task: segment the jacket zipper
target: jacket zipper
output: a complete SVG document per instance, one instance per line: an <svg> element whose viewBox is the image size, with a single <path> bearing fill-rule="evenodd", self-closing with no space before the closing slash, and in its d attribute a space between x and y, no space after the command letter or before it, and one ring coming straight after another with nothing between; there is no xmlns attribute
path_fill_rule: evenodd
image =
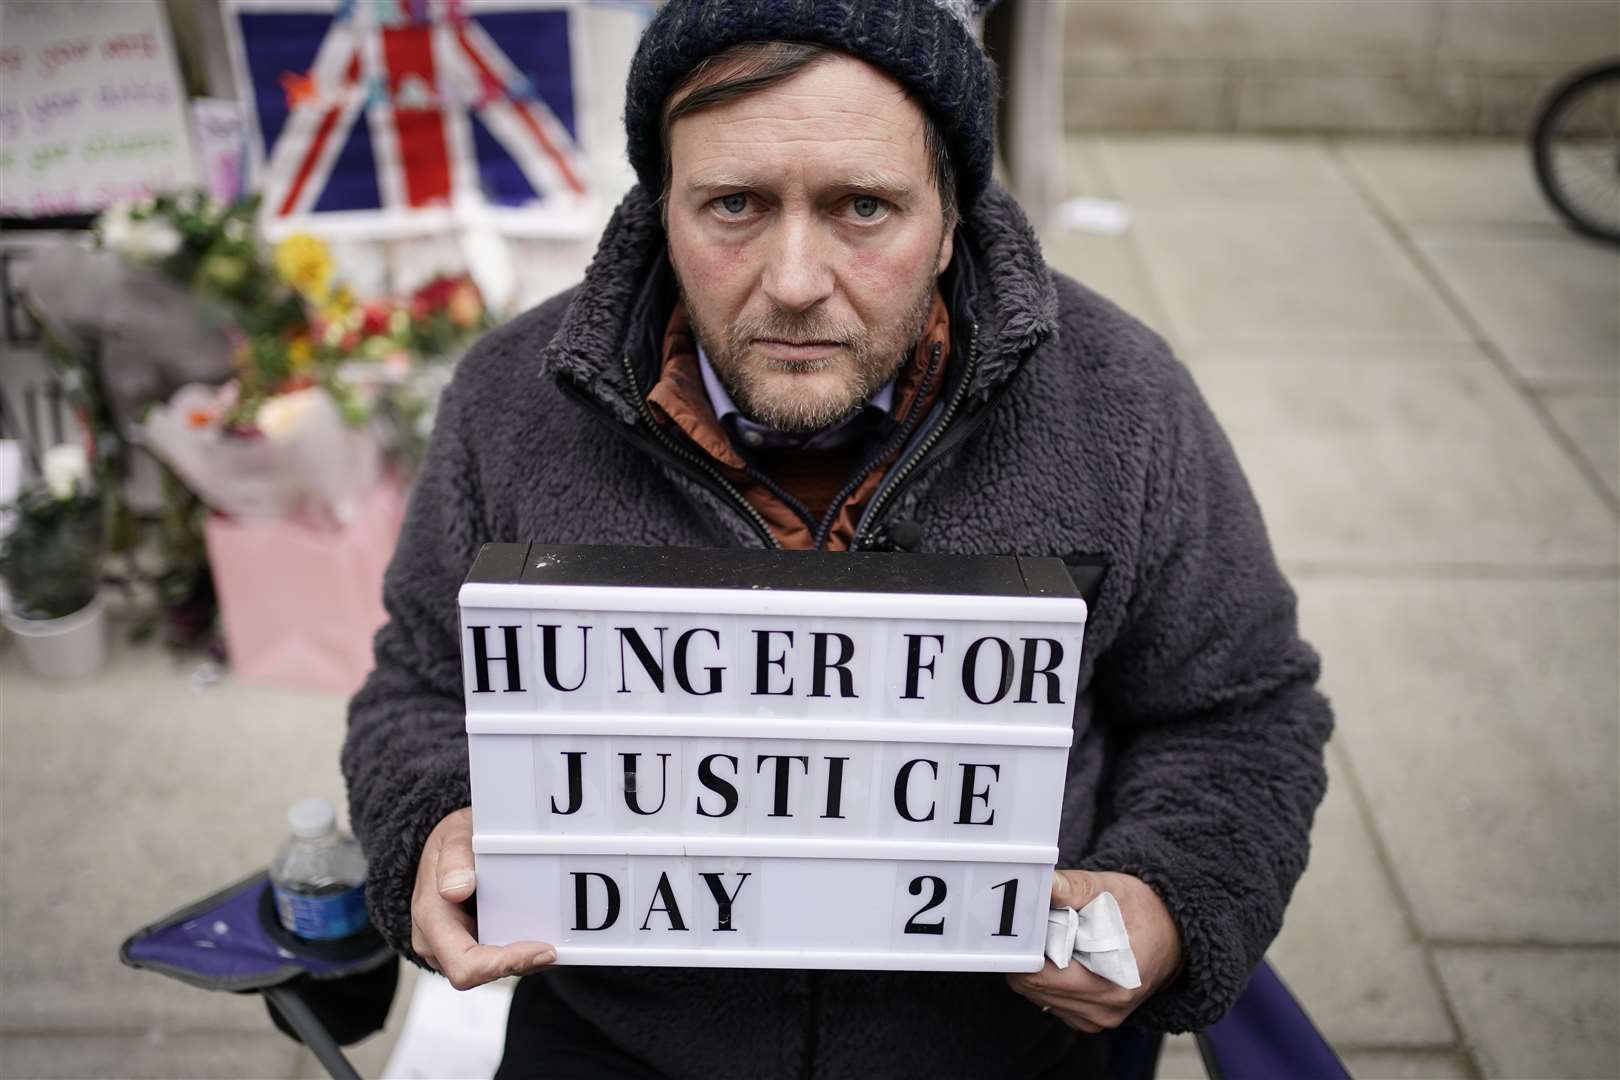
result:
<svg viewBox="0 0 1620 1080"><path fill-rule="evenodd" d="M902 447L920 419L917 414L926 397L939 365L941 349L937 342L931 350L930 361L903 425L844 485L831 502L820 523L814 525L812 536L812 550L823 550L844 504L882 461Z"/></svg>
<svg viewBox="0 0 1620 1080"><path fill-rule="evenodd" d="M656 447L675 459L677 465L684 465L693 478L727 497L740 511L768 547L780 550L781 546L764 519L729 481L700 456L680 445L660 429L641 391L630 358L625 355L624 365L637 406L637 413ZM595 407L587 407L587 412L596 417L618 433L621 426L606 416L599 416ZM582 399L584 395L574 394Z"/></svg>
<svg viewBox="0 0 1620 1080"><path fill-rule="evenodd" d="M869 525L866 531L858 534L852 550L871 547L876 538L877 526L881 513L905 481L943 436L965 399L978 363L978 324L975 320L970 326L970 344L968 362L961 382L940 420L929 432L915 452L902 464L879 492L863 517Z"/></svg>
<svg viewBox="0 0 1620 1080"><path fill-rule="evenodd" d="M711 479L716 487L728 497L736 507L740 509L769 547L780 550L781 544L763 517L715 467L698 454L680 445L659 427L642 391L629 354L624 354L623 363L641 420L654 440L664 446L667 450Z"/></svg>

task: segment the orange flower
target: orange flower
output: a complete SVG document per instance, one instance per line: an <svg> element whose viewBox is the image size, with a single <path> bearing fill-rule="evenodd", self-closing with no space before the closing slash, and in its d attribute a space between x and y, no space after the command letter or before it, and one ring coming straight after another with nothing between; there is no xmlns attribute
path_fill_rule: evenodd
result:
<svg viewBox="0 0 1620 1080"><path fill-rule="evenodd" d="M462 279L451 292L447 301L448 316L456 326L466 329L476 326L482 317L484 310L480 294L475 284L469 279Z"/></svg>

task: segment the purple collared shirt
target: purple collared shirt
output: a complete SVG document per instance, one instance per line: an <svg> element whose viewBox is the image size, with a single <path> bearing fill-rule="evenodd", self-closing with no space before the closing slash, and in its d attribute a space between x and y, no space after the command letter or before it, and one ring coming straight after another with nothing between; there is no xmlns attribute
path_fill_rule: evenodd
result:
<svg viewBox="0 0 1620 1080"><path fill-rule="evenodd" d="M892 379L869 398L861 409L834 426L806 435L790 435L752 421L741 413L699 344L697 350L699 367L703 383L716 416L736 440L749 449L828 449L842 446L865 436L873 427L872 409L882 417L887 417L892 411L896 380Z"/></svg>

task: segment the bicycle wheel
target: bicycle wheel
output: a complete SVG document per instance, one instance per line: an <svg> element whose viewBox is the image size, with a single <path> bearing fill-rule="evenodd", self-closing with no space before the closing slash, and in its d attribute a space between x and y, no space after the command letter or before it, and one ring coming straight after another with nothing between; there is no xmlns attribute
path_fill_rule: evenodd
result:
<svg viewBox="0 0 1620 1080"><path fill-rule="evenodd" d="M1554 88L1539 111L1531 139L1535 171L1544 195L1573 228L1584 234L1620 245L1620 62L1610 60L1578 71Z"/></svg>

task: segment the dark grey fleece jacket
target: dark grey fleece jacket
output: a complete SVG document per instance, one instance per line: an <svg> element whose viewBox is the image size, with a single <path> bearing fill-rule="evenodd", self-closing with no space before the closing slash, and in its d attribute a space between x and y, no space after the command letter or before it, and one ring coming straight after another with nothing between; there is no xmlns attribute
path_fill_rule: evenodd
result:
<svg viewBox="0 0 1620 1080"><path fill-rule="evenodd" d="M1309 826L1325 787L1322 753L1332 716L1314 687L1319 661L1297 634L1294 596L1276 566L1259 513L1227 442L1186 372L1159 337L1097 294L1047 267L1020 208L994 187L965 216L945 286L958 343L939 405L873 502L857 540L873 547L903 533L914 550L939 553L1026 554L1105 563L1107 571L1088 623L1057 865L1133 873L1155 887L1182 931L1186 957L1180 978L1136 1012L1134 1022L1176 1031L1209 1025L1231 1005L1278 929L1290 894L1306 863ZM343 760L354 825L370 861L368 895L376 924L408 956L411 885L425 836L442 817L469 802L456 590L484 541L755 547L768 543L733 500L647 435L637 407L658 365L658 341L671 299L659 215L639 188L617 210L583 283L494 331L464 360L445 398L384 590L390 621L375 638L377 668L352 702ZM626 1053L674 1077L1027 1076L1063 1058L1076 1034L1013 993L998 974L583 968L548 974L554 993Z"/></svg>

